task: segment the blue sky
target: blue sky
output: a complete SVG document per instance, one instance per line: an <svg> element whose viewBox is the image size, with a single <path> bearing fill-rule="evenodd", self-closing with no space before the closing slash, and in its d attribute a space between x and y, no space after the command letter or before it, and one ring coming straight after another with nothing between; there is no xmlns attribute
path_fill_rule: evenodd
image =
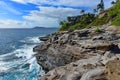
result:
<svg viewBox="0 0 120 80"><path fill-rule="evenodd" d="M80 10L83 9L90 12L95 8L96 8L96 5L101 1L99 0L0 0L0 28L31 28L36 26L45 27L59 27L59 22L66 19L67 16L73 16L78 15L80 14ZM110 2L114 0L104 0L105 4L105 8L109 8L111 6Z"/></svg>

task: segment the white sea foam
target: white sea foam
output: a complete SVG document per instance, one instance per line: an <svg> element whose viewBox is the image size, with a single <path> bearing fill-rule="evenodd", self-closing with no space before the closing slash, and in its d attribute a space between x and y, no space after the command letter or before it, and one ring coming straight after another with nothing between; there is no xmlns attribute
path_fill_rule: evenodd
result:
<svg viewBox="0 0 120 80"><path fill-rule="evenodd" d="M38 37L28 37L23 40L20 40L20 42L27 43L41 43L41 42Z"/></svg>
<svg viewBox="0 0 120 80"><path fill-rule="evenodd" d="M6 70L11 68L14 67L18 67L16 66L21 65L27 62L28 61L32 60L32 58L33 58L35 53L33 53L33 50L32 50L34 46L35 45L29 46L26 45L22 46L22 48L18 49L17 49L11 53L6 53L8 54L2 55L0 57L0 72L2 70ZM32 64L31 62L30 64Z"/></svg>
<svg viewBox="0 0 120 80"><path fill-rule="evenodd" d="M27 43L35 43L35 44L34 44L29 45L25 44L18 49L14 50L13 52L1 55L0 56L0 73L5 72L6 72L6 73L10 71L15 72L13 71L18 71L20 72L21 70L21 74L22 76L24 71L25 73L27 72L31 75L32 75L32 71L35 75L39 75L37 76L44 74L44 73L43 69L42 71L39 65L37 64L35 56L34 57L35 53L33 51L33 47L36 46L36 42L37 43L40 43L39 39L37 38L39 37L30 38L30 37L28 38L24 40L21 40L25 42L25 43L29 42ZM12 76L14 77L18 76L19 78L19 75L14 75L16 76ZM24 80L28 79L27 78L27 74L26 77ZM28 41L26 40L28 39ZM37 80L36 78L35 80Z"/></svg>
<svg viewBox="0 0 120 80"><path fill-rule="evenodd" d="M36 45L33 45L29 46L31 45L27 46L29 45L24 45L24 47L23 45L21 49L17 49L14 53L16 53L16 56L19 57L27 58L28 59L32 57L35 53L33 51L33 47Z"/></svg>

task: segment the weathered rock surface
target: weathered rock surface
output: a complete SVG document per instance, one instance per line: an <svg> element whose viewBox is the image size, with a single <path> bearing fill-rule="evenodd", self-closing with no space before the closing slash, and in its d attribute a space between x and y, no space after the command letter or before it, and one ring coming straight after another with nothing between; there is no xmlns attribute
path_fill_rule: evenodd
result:
<svg viewBox="0 0 120 80"><path fill-rule="evenodd" d="M111 28L105 27L101 27L100 30L100 32L95 32L95 30L96 28L85 29L81 30L71 31L58 32L51 34L48 36L47 37L48 39L40 46L36 46L34 49L34 51L38 53L36 55L38 63L42 66L46 73L40 80L119 80L108 77L111 76L107 74L107 71L110 72L105 66L109 65L108 64L109 61L114 60L119 60L120 58L120 33L116 30L120 30L120 27L117 27L118 29L111 30ZM115 75L115 77L117 73L119 77L119 73L114 72L116 73Z"/></svg>
<svg viewBox="0 0 120 80"><path fill-rule="evenodd" d="M106 67L106 71L108 80L120 80L120 60L115 60L107 62Z"/></svg>
<svg viewBox="0 0 120 80"><path fill-rule="evenodd" d="M43 80L81 80L79 79L84 80L93 80L94 78L92 77L97 76L98 76L102 74L103 72L104 74L104 68L100 62L99 61L100 56L96 56L92 57L88 59L84 59L74 62L71 63L65 66L60 67L53 70L49 72L44 76L40 79ZM97 66L98 65L100 66Z"/></svg>

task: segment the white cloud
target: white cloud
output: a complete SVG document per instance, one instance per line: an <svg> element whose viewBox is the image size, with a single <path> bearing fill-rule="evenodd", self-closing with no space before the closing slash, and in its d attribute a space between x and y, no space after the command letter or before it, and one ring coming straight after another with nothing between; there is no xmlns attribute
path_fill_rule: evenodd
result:
<svg viewBox="0 0 120 80"><path fill-rule="evenodd" d="M95 8L96 6L100 1L101 0L10 0L13 1L20 3L25 4L29 3L36 4L39 9L40 10L36 10L30 11L31 12L27 15L22 16L24 20L25 21L12 20L8 19L10 20L0 20L0 25L1 23L0 27L4 27L3 26L8 28L9 27L21 28L30 27L38 26L45 27L55 27L59 26L59 21L63 20L68 16L72 16L80 14L80 9L70 8L70 6L73 7L88 7ZM110 2L113 0L104 0L105 4L106 9L107 8L111 6ZM48 7L46 7L41 5L45 4L52 5ZM16 11L12 10L11 11L18 13ZM66 6L66 8L64 7L60 7L62 6ZM51 7L53 6L58 6L56 7Z"/></svg>
<svg viewBox="0 0 120 80"><path fill-rule="evenodd" d="M50 27L55 27L60 26L58 25L60 21L65 20L67 16L72 16L80 14L80 11L77 9L70 8L66 8L56 7L58 8L52 7L45 7L39 6L39 9L41 10L37 10L31 11L29 15L25 16L22 17L25 19L31 21L33 21L40 25Z"/></svg>
<svg viewBox="0 0 120 80"><path fill-rule="evenodd" d="M26 4L26 1L24 0L12 0L10 1L14 1L19 3Z"/></svg>
<svg viewBox="0 0 120 80"><path fill-rule="evenodd" d="M52 18L56 19L54 18L59 19L61 19L59 20L64 19L67 17L65 16L70 16L77 15L81 12L77 9L69 8L56 7L58 8L52 7L45 7L39 6L39 10L35 10L31 11L29 15L23 17L26 19L30 20L35 19L33 20L40 19L40 17L45 17Z"/></svg>
<svg viewBox="0 0 120 80"><path fill-rule="evenodd" d="M61 5L68 6L72 6L77 7L75 6L80 7L80 6L83 7L94 7L101 1L99 0L11 0L19 3L24 3L25 4L30 3L38 5L45 4L55 5L60 6ZM106 9L107 8L111 6L110 2L111 3L113 0L104 0L105 4Z"/></svg>
<svg viewBox="0 0 120 80"><path fill-rule="evenodd" d="M26 21L21 21L9 19L2 20L1 18L0 23L0 28L26 28L26 26L30 25L28 26L32 25L28 22Z"/></svg>
<svg viewBox="0 0 120 80"><path fill-rule="evenodd" d="M8 19L0 19L0 28L28 28L37 26L46 27L58 27L59 25L59 21L64 20L67 16L71 16L75 15L80 14L79 11L79 10L71 8L67 8L57 7L58 8L52 7L45 7L39 6L39 10L35 10L31 11L28 15L24 16L23 17L24 20L23 21Z"/></svg>

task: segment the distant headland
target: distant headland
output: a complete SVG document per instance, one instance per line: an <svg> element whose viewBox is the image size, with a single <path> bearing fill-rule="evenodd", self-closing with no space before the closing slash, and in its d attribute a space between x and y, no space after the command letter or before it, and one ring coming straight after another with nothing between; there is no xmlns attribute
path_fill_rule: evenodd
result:
<svg viewBox="0 0 120 80"><path fill-rule="evenodd" d="M45 28L50 29L54 29L52 28L57 29L57 27L42 27L36 26L32 28L35 29L47 29Z"/></svg>

